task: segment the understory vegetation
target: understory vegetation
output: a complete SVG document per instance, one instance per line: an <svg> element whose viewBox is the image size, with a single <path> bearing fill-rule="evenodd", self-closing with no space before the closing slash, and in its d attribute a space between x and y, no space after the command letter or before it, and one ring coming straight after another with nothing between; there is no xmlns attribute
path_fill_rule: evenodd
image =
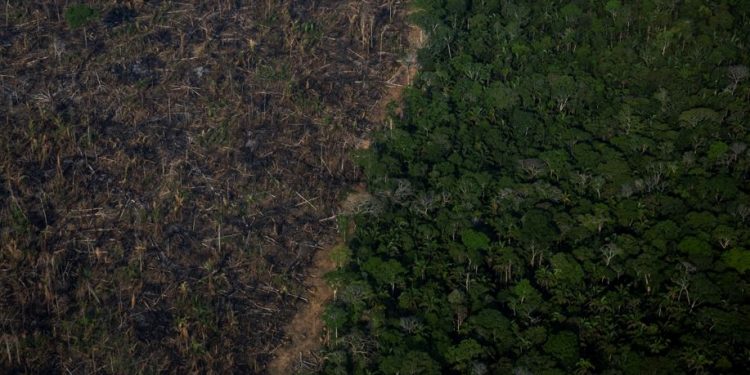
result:
<svg viewBox="0 0 750 375"><path fill-rule="evenodd" d="M436 374L441 373L500 374L622 374L743 373L750 365L750 212L748 106L750 91L747 37L750 31L746 1L655 0L594 2L581 1L418 0L414 19L429 35L427 46L419 52L420 74L405 96L403 112L369 150L358 155L373 197L355 214L356 231L349 240L348 262L327 276L337 292L324 317L329 328L326 373Z"/></svg>

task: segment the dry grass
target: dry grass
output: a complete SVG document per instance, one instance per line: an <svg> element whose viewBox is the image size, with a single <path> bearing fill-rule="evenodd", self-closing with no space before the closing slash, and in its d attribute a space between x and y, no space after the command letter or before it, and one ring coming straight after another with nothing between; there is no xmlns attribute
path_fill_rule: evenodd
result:
<svg viewBox="0 0 750 375"><path fill-rule="evenodd" d="M318 250L336 242L335 220L324 220L336 213L338 201L360 176L348 155L376 125L367 120L386 91L387 81L398 71L407 43L400 1L283 1L147 2L132 0L116 7L115 2L96 5L104 20L74 30L65 25L64 2L10 1L0 5L0 300L0 368L3 372L144 373L262 372L283 337L282 328L306 297L305 271Z"/></svg>

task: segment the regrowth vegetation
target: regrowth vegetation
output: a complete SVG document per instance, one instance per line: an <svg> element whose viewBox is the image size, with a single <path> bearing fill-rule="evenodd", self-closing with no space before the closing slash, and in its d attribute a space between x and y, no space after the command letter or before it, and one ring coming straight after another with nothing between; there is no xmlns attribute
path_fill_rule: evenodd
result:
<svg viewBox="0 0 750 375"><path fill-rule="evenodd" d="M325 316L330 330L326 373L436 374L440 373L503 374L618 374L743 373L750 365L750 214L748 104L750 55L743 35L750 33L750 9L742 1L562 1L420 0L416 20L429 34L429 43L418 55L423 69L413 89L407 92L403 114L360 159L376 200L357 219L357 231L350 242L351 260L328 278L338 291Z"/></svg>
<svg viewBox="0 0 750 375"><path fill-rule="evenodd" d="M92 22L99 17L98 12L92 8L86 5L72 5L65 10L65 19L70 27L74 29L79 28L88 24Z"/></svg>

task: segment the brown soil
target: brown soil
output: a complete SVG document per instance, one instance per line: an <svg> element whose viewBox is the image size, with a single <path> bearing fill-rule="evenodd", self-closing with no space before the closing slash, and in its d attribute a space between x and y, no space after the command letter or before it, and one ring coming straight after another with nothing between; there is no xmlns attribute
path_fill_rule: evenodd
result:
<svg viewBox="0 0 750 375"><path fill-rule="evenodd" d="M387 89L384 95L377 101L375 106L370 115L374 122L381 123L388 120L388 115L387 108L389 103L399 103L401 98L402 93L405 87L410 86L419 69L416 59L416 53L418 49L422 47L425 41L424 33L422 29L414 25L408 25L407 33L408 47L406 55L400 62L401 64L393 76L386 82ZM369 147L369 141L367 141L365 148ZM397 115L399 114L397 106Z"/></svg>
<svg viewBox="0 0 750 375"><path fill-rule="evenodd" d="M334 297L335 292L324 279L325 274L336 269L337 265L332 259L330 251L346 244L340 242L334 246L330 246L317 252L309 269L305 284L309 286L305 304L292 319L285 329L287 342L274 353L275 357L268 367L269 374L286 374L318 371L324 359L318 353L324 343L325 328L322 317L327 302ZM410 85L418 71L416 52L424 43L423 30L413 25L409 25L406 33L408 42L405 57L400 62L401 64L390 79L386 83L386 91L377 101L367 117L372 123L384 125L388 118L387 106L391 103L399 103L404 88ZM358 184L341 204L339 214L346 215L357 211L370 197L363 184ZM365 135L355 147L362 149L370 148L371 142ZM353 231L353 228L343 228L342 230Z"/></svg>
<svg viewBox="0 0 750 375"><path fill-rule="evenodd" d="M306 281L308 288L306 296L306 303L297 313L285 328L287 343L276 351L274 359L267 368L270 374L289 374L296 370L318 365L319 361L315 357L311 363L311 357L321 347L324 325L321 317L327 303L333 296L333 291L323 278L326 273L334 270L336 266L335 262L331 259L329 251L323 250L317 252L309 269Z"/></svg>

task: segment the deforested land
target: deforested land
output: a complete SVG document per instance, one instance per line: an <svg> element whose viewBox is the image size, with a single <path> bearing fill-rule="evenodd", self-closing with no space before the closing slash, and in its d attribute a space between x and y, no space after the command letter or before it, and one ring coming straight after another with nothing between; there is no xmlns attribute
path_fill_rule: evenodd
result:
<svg viewBox="0 0 750 375"><path fill-rule="evenodd" d="M316 253L337 244L339 204L362 178L352 160L351 151L367 143L371 129L378 127L392 88L400 86L411 61L407 55L405 3L397 1L156 1L51 2L47 1L8 1L0 5L0 336L0 373L261 373L287 339L284 329L297 310L309 301L308 268Z"/></svg>

